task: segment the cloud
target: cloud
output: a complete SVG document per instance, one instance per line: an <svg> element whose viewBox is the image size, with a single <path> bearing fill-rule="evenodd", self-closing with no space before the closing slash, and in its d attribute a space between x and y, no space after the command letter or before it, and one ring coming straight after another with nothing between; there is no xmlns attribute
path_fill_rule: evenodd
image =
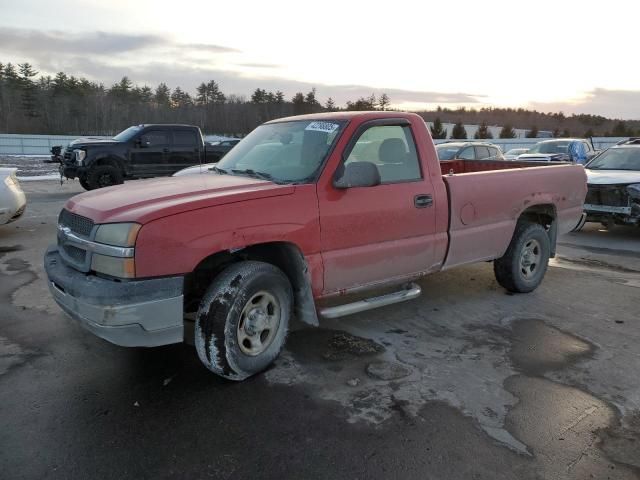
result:
<svg viewBox="0 0 640 480"><path fill-rule="evenodd" d="M174 42L171 38L165 35L115 33L102 31L79 33L72 33L55 30L41 31L0 26L0 51L20 55L41 58L74 54L79 55L108 55L119 54L147 49L169 48L184 52L202 52L214 54L225 53L241 53L237 49L225 46L209 44L182 44Z"/></svg>
<svg viewBox="0 0 640 480"><path fill-rule="evenodd" d="M602 88L596 88L584 94L582 97L570 101L562 102L551 102L547 103L537 102L530 103L530 107L542 111L562 111L566 113L601 115L610 118L631 119L636 120L640 119L640 90L613 90Z"/></svg>
<svg viewBox="0 0 640 480"><path fill-rule="evenodd" d="M280 68L283 66L278 64L260 63L238 63L234 65L243 67L256 68L263 68L267 69L274 68Z"/></svg>
<svg viewBox="0 0 640 480"><path fill-rule="evenodd" d="M28 61L43 74L54 74L59 71L72 75L85 77L108 86L118 81L126 74L134 83L155 86L160 82L192 92L203 81L216 80L227 95L233 93L248 96L258 87L271 91L281 90L288 97L317 88L319 100L324 101L330 96L339 106L363 96L388 94L393 104L476 104L482 96L469 93L450 93L408 90L393 88L375 88L364 85L331 85L307 82L264 74L265 70L282 68L282 65L257 62L238 62L237 54L243 53L232 47L199 43L181 44L164 35L111 33L103 32L71 33L54 30L40 31L0 26L0 61ZM202 53L222 56L202 59ZM232 54L231 61L225 54Z"/></svg>
<svg viewBox="0 0 640 480"><path fill-rule="evenodd" d="M176 46L183 50L201 51L208 53L241 53L241 51L237 49L229 47L209 44L192 43L190 44L180 44Z"/></svg>
<svg viewBox="0 0 640 480"><path fill-rule="evenodd" d="M159 45L165 43L161 37L154 35L135 35L101 32L95 32L76 34L54 30L46 31L41 31L4 27L0 27L0 51L11 51L16 54L31 55L41 52L46 55L57 54L110 54L126 52Z"/></svg>

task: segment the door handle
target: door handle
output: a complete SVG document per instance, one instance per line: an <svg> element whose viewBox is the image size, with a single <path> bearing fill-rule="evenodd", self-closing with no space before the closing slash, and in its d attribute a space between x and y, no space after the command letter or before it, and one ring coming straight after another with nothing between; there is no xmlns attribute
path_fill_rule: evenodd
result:
<svg viewBox="0 0 640 480"><path fill-rule="evenodd" d="M419 194L414 197L414 204L416 208L423 208L431 206L433 204L433 200L432 195L428 194Z"/></svg>
<svg viewBox="0 0 640 480"><path fill-rule="evenodd" d="M169 148L163 148L163 152L165 153L169 153Z"/></svg>

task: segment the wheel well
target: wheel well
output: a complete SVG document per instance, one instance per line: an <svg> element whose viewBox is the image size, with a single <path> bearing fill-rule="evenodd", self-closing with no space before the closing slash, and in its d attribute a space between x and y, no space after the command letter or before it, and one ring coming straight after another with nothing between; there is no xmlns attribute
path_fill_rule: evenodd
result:
<svg viewBox="0 0 640 480"><path fill-rule="evenodd" d="M311 280L308 266L303 254L296 245L286 242L271 242L249 246L237 251L224 251L215 253L202 260L192 272L186 276L184 288L184 308L186 314L197 311L200 300L213 279L223 270L232 263L249 260L260 261L274 265L283 271L291 283L294 294L294 309L298 319L315 326L319 324L311 287Z"/></svg>
<svg viewBox="0 0 640 480"><path fill-rule="evenodd" d="M519 222L525 220L533 223L537 223L543 226L549 235L550 245L550 254L551 258L555 257L556 249L557 230L556 213L555 205L550 204L542 204L529 207L523 211L518 219Z"/></svg>
<svg viewBox="0 0 640 480"><path fill-rule="evenodd" d="M107 165L112 166L118 169L124 174L124 169L120 161L117 159L113 157L103 157L96 159L92 166L98 166Z"/></svg>

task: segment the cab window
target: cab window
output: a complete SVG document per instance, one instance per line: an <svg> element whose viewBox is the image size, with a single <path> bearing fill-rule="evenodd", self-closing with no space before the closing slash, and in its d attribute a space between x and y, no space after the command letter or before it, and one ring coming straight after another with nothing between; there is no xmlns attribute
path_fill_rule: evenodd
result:
<svg viewBox="0 0 640 480"><path fill-rule="evenodd" d="M393 183L418 180L422 179L415 143L409 126L373 126L364 131L356 142L345 163L356 162L370 162L376 165L380 173L382 183Z"/></svg>

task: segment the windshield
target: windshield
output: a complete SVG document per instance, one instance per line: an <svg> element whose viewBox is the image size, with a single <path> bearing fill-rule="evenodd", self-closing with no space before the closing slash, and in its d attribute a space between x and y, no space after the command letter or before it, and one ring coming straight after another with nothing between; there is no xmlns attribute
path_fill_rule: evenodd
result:
<svg viewBox="0 0 640 480"><path fill-rule="evenodd" d="M297 121L266 124L258 127L232 149L217 165L216 172L229 174L254 176L271 180L280 183L298 183L312 180L318 172L344 124L342 121L328 120L324 121Z"/></svg>
<svg viewBox="0 0 640 480"><path fill-rule="evenodd" d="M546 154L559 153L568 154L569 145L572 141L559 141L557 142L542 142L535 145L531 148L529 150L527 153L532 154L539 153Z"/></svg>
<svg viewBox="0 0 640 480"><path fill-rule="evenodd" d="M595 170L625 170L640 171L640 148L613 148L605 151L588 164L587 168Z"/></svg>
<svg viewBox="0 0 640 480"><path fill-rule="evenodd" d="M450 160L455 158L460 148L460 145L442 144L436 146L436 149L439 160Z"/></svg>
<svg viewBox="0 0 640 480"><path fill-rule="evenodd" d="M120 142L126 142L133 138L136 134L142 130L142 126L132 126L121 132L112 138L114 140Z"/></svg>

